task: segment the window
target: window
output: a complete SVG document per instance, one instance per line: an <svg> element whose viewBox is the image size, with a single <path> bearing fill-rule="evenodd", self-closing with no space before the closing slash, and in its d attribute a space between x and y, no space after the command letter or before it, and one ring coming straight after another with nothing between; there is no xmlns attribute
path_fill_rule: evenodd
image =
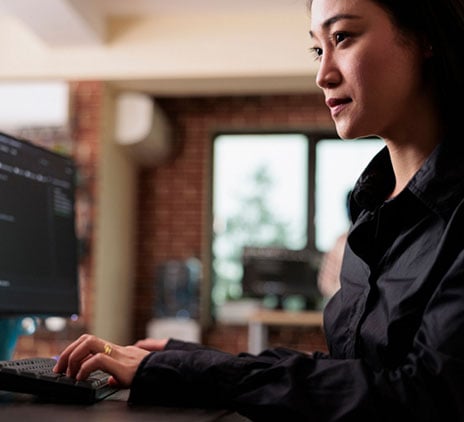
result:
<svg viewBox="0 0 464 422"><path fill-rule="evenodd" d="M342 140L338 139L320 139L316 144L315 158L316 162L315 169L315 246L318 251L325 252L331 248L339 235L347 230L349 223L346 202L347 195L354 185L363 170L376 153L385 145L382 139L375 139Z"/></svg>
<svg viewBox="0 0 464 422"><path fill-rule="evenodd" d="M252 134L248 135L219 135L214 139L213 196L213 239L212 243L213 305L221 305L225 300L240 298L242 294L241 282L242 274L241 254L244 246L273 246L291 249L303 249L307 246L308 220L308 166L309 144L307 136L300 134Z"/></svg>
<svg viewBox="0 0 464 422"><path fill-rule="evenodd" d="M212 309L231 299L242 298L242 255L244 247L268 247L283 248L297 251L308 250L317 255L330 249L338 236L348 228L346 196L369 161L385 145L381 139L341 140L334 134L283 133L279 134L221 134L213 140L213 183L212 206L213 217L212 240Z"/></svg>

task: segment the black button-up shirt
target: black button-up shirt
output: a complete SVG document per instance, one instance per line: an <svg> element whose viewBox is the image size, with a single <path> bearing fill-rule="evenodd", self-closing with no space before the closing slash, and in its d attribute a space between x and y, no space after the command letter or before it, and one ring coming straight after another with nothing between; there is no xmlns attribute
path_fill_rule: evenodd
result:
<svg viewBox="0 0 464 422"><path fill-rule="evenodd" d="M394 177L387 149L382 150L372 161L359 179L352 195L351 210L354 222L348 238L342 271L341 288L325 308L325 330L330 351L329 355L315 352L313 356L285 349L268 350L257 356L246 354L236 356L197 345L171 340L165 351L150 354L139 367L132 386L130 401L205 407L216 406L236 409L253 420L311 420L315 421L376 420L464 421L464 153L443 143L432 154L402 192L395 198L385 201L394 184Z"/></svg>

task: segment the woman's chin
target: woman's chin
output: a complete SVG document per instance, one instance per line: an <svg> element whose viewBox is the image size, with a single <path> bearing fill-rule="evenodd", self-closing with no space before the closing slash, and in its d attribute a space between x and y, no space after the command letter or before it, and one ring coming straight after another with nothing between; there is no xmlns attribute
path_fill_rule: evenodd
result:
<svg viewBox="0 0 464 422"><path fill-rule="evenodd" d="M371 137L375 137L377 136L372 133L372 131L364 130L350 126L341 124L337 125L336 123L336 129L338 136L342 139L354 139Z"/></svg>

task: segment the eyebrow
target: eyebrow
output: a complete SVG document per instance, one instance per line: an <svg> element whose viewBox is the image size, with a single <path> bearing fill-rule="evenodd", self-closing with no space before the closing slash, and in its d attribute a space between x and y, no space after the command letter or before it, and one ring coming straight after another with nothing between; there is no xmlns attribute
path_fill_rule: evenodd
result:
<svg viewBox="0 0 464 422"><path fill-rule="evenodd" d="M338 14L331 17L327 19L327 20L323 22L322 27L325 30L329 29L329 28L337 22L341 20L346 20L346 19L350 20L361 19L361 17L356 15L348 14ZM314 35L313 31L310 30L309 34L312 38Z"/></svg>

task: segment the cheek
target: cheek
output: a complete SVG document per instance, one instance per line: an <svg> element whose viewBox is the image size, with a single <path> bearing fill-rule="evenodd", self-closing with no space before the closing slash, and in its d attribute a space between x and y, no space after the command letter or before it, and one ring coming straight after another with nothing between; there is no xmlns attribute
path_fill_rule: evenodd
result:
<svg viewBox="0 0 464 422"><path fill-rule="evenodd" d="M378 50L368 52L359 57L354 63L351 70L352 78L356 86L358 99L362 101L368 110L364 110L369 113L383 112L384 107L391 112L397 107L407 98L416 91L415 86L418 82L417 80L418 74L412 66L412 62L396 55L394 51L379 48Z"/></svg>
<svg viewBox="0 0 464 422"><path fill-rule="evenodd" d="M394 58L384 54L377 50L377 51L368 52L358 59L354 68L354 72L356 72L359 78L359 82L366 86L369 91L376 88L380 88L395 80L397 69Z"/></svg>
<svg viewBox="0 0 464 422"><path fill-rule="evenodd" d="M405 93L410 90L415 90L415 87L421 84L422 80L421 70L422 64L422 59L419 52L407 47L392 43L383 46L385 48L379 48L377 52L372 52L366 60L366 66L371 67L371 72L378 81L379 85L384 84L386 90L398 90Z"/></svg>

